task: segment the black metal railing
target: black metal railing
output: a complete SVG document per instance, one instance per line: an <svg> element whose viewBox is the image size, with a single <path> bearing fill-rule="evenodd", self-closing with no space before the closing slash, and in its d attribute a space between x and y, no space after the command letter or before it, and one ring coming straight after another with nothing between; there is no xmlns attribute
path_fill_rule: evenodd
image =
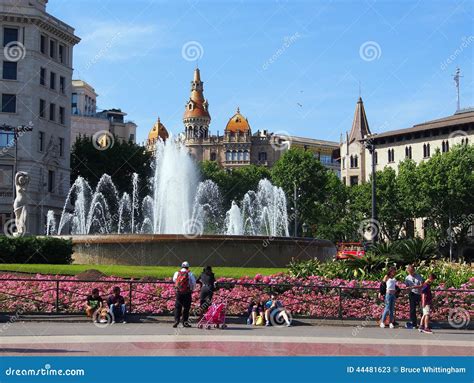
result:
<svg viewBox="0 0 474 383"><path fill-rule="evenodd" d="M170 315L174 307L175 295L172 282L168 280L147 281L133 280L114 280L108 279L94 280L16 278L0 279L0 313L11 314L20 312L24 314L76 314L84 312L85 299L91 292L92 288L98 288L102 297L108 296L114 286L119 286L127 304L128 312L132 314L155 315ZM232 282L221 282L214 294L213 302L226 302L228 315L245 316L250 301L267 300L271 293L276 293L287 309L295 316L326 319L358 319L379 318L383 308L383 302L379 298L378 288L369 287L357 287L303 284L275 284ZM434 309L433 319L446 319L451 309L461 309L472 315L474 290L444 289L437 289L432 291L434 296ZM408 319L408 290L402 290L396 304L398 319ZM199 288L193 293L193 307L199 307Z"/></svg>

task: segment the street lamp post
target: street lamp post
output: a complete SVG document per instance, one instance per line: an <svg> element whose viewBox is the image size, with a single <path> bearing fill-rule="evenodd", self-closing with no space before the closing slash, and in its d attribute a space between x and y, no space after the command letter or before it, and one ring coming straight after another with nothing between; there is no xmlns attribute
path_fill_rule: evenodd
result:
<svg viewBox="0 0 474 383"><path fill-rule="evenodd" d="M377 220L376 195L376 158L375 145L375 141L373 136L367 136L365 142L365 146L369 151L371 155L371 167L372 171L371 190L371 217L373 226ZM372 242L376 243L378 239L378 233L376 229L372 236Z"/></svg>
<svg viewBox="0 0 474 383"><path fill-rule="evenodd" d="M298 218L297 203L297 197L298 199L297 192L297 186L295 181L294 183L294 236L297 237Z"/></svg>

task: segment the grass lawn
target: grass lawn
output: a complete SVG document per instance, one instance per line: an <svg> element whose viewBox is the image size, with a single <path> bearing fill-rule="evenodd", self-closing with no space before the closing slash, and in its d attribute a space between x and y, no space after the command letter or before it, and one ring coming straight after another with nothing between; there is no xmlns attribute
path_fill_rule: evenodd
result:
<svg viewBox="0 0 474 383"><path fill-rule="evenodd" d="M113 265L65 265L43 264L0 264L0 272L4 271L17 272L36 274L69 275L73 276L89 269L96 269L107 275L128 278L139 278L149 276L161 279L171 277L178 267L164 266L135 266ZM217 278L221 277L238 278L245 276L253 277L259 273L263 275L269 275L281 272L286 272L287 268L250 268L228 267L218 267L212 268ZM195 274L199 274L202 268L190 268Z"/></svg>

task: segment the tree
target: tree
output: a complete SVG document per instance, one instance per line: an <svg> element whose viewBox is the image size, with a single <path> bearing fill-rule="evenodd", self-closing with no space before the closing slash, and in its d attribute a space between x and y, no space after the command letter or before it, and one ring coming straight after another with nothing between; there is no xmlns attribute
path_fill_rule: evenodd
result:
<svg viewBox="0 0 474 383"><path fill-rule="evenodd" d="M303 150L298 148L292 148L283 154L283 155L274 165L271 172L273 182L278 186L282 187L287 197L288 206L293 209L289 216L294 220L294 188L297 187L297 219L300 227L304 223L310 226L317 222L317 215L318 211L316 204L325 202L326 186L328 179L328 170L314 156L312 152Z"/></svg>
<svg viewBox="0 0 474 383"><path fill-rule="evenodd" d="M104 173L110 175L120 194L124 192L131 193L133 173L138 173L140 182L139 187L141 199L149 193L148 181L152 171L151 169L152 155L148 152L146 152L144 147L131 142L125 142L115 139L114 144L110 147L103 150L99 150L93 145L91 137L85 136L79 136L75 142L71 151L71 182L74 182L77 177L81 176L88 181L92 188L95 188L100 178Z"/></svg>
<svg viewBox="0 0 474 383"><path fill-rule="evenodd" d="M420 197L424 203L419 216L425 217L429 232L436 240L446 242L451 234L453 241L459 244L466 241L469 228L473 223L474 211L474 147L470 145L459 145L451 148L448 153L440 153L439 149L430 160L422 163L417 167L421 193Z"/></svg>

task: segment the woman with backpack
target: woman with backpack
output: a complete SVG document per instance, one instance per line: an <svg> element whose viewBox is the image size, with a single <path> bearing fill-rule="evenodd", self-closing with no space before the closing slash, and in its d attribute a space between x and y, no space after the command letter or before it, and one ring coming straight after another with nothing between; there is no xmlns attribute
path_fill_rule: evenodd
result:
<svg viewBox="0 0 474 383"><path fill-rule="evenodd" d="M188 322L192 299L192 293L196 285L196 281L194 275L189 269L189 263L185 261L181 264L181 269L174 274L173 279L174 285L175 283L176 296L173 328L178 327L182 314L183 324L184 327L192 327Z"/></svg>
<svg viewBox="0 0 474 383"><path fill-rule="evenodd" d="M200 307L203 314L210 306L212 302L213 293L216 287L216 281L215 276L212 270L211 266L206 266L203 270L196 283L201 284L200 297Z"/></svg>

